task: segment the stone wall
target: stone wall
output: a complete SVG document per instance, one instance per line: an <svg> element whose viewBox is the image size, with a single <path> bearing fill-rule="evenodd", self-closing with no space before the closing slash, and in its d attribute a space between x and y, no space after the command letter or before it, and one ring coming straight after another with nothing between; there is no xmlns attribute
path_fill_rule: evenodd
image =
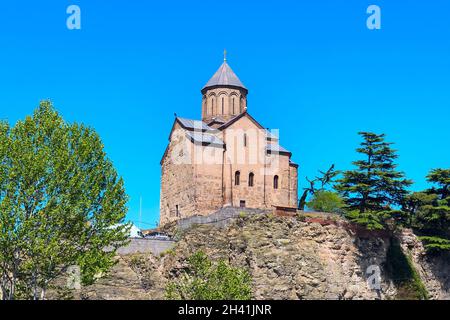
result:
<svg viewBox="0 0 450 320"><path fill-rule="evenodd" d="M160 223L163 224L178 219L183 212L195 213L196 208L195 197L195 191L194 168L193 164L188 160L184 161L183 157L187 157L185 147L187 145L186 138L183 134L179 135L181 128L177 122L173 130L178 133L173 135L161 164L161 180L160 203Z"/></svg>
<svg viewBox="0 0 450 320"><path fill-rule="evenodd" d="M222 138L227 144L225 172L225 178L232 180L224 182L226 186L225 195L228 199L224 202L233 206L240 206L240 201L245 201L246 207L255 208L271 208L275 205L280 206L296 206L297 198L297 176L296 169L292 170L289 161L289 155L283 154L266 156L265 149L267 142L264 131L259 127L248 117L244 116L224 131ZM278 189L274 189L273 179L275 175L279 175L279 180ZM249 178L250 172L254 174L254 182L253 186L249 186ZM236 186L235 174L238 170L240 174L240 184ZM247 134L247 146L243 145L243 135Z"/></svg>
<svg viewBox="0 0 450 320"><path fill-rule="evenodd" d="M194 225L201 225L205 224L221 228L225 227L232 222L232 219L245 215L252 214L266 214L272 212L272 210L268 209L267 210L261 209L242 208L234 207L226 207L217 211L212 214L205 216L194 216L178 220L177 225L178 230L186 230L190 228Z"/></svg>
<svg viewBox="0 0 450 320"><path fill-rule="evenodd" d="M204 163L195 164L195 172L194 181L196 209L195 213L189 212L183 213L183 218L195 214L207 215L221 208L223 204L222 166L221 162L217 164L202 164ZM211 150L206 150L206 152L216 152L223 153L222 149L210 147L201 147L204 149L213 149Z"/></svg>
<svg viewBox="0 0 450 320"><path fill-rule="evenodd" d="M127 246L122 247L117 250L117 254L122 255L134 254L139 253L150 253L156 256L158 256L162 253L174 247L176 241L166 240L147 239L141 238L132 238Z"/></svg>

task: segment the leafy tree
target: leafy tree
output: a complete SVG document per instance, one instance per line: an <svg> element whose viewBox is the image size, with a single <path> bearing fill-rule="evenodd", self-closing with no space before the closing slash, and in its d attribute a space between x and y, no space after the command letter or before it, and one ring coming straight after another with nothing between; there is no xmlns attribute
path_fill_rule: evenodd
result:
<svg viewBox="0 0 450 320"><path fill-rule="evenodd" d="M307 203L308 208L310 208L316 211L326 212L333 213L343 213L343 209L345 206L343 199L336 192L322 190L315 193L311 201Z"/></svg>
<svg viewBox="0 0 450 320"><path fill-rule="evenodd" d="M410 213L414 217L413 226L421 231L426 235L421 238L425 244L426 248L431 251L450 250L450 169L433 169L427 177L427 181L433 184L432 188L420 193L421 201L416 203L415 211Z"/></svg>
<svg viewBox="0 0 450 320"><path fill-rule="evenodd" d="M81 268L82 280L86 283L93 281L94 275L109 268L112 264L116 249L127 241L128 225L117 225L123 222L127 210L126 205L127 199L122 180L118 176L111 162L106 156L99 136L90 128L77 124L67 124L55 110L50 101L43 101L32 116L28 116L13 127L9 127L5 122L0 125L0 285L3 299L31 298L44 300L46 292L53 280L65 272L69 266L77 265ZM108 246L112 250L104 250Z"/></svg>
<svg viewBox="0 0 450 320"><path fill-rule="evenodd" d="M187 270L181 275L179 280L175 280L169 283L166 288L166 298L174 300L247 300L251 299L251 278L249 274L245 269L229 266L225 261L221 260L215 264L211 262L204 252L199 251L189 257Z"/></svg>
<svg viewBox="0 0 450 320"><path fill-rule="evenodd" d="M395 161L398 157L395 152L391 147L391 143L384 142L385 134L378 135L368 132L361 132L359 133L364 139L360 147L356 149L358 153L362 154L365 158L352 163L357 167L355 170L345 171L342 178L338 182L335 188L339 191L344 198L349 212L348 216L351 220L364 225L370 229L382 229L386 227L387 220L394 218L402 219L403 212L394 208L402 205L408 193L406 188L412 184L412 181L405 179L404 173L397 171Z"/></svg>
<svg viewBox="0 0 450 320"><path fill-rule="evenodd" d="M318 170L321 176L311 180L307 176L306 179L310 185L308 188L304 188L304 191L302 195L299 200L298 209L303 211L307 203L307 198L309 195L313 196L316 192L321 191L325 189L327 185L333 184L333 180L339 173L339 171L335 171L334 163L326 172ZM316 183L320 183L320 187L316 189Z"/></svg>
<svg viewBox="0 0 450 320"><path fill-rule="evenodd" d="M431 193L431 194L426 191L421 192L414 192L406 197L402 207L402 211L405 212L406 219L405 224L409 226L415 226L417 223L417 217L421 214L421 210L426 206L432 205L437 199L436 195Z"/></svg>

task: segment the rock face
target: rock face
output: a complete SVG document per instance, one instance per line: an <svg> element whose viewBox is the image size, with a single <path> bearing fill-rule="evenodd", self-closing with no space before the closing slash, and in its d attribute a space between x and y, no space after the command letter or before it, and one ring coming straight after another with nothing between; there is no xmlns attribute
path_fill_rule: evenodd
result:
<svg viewBox="0 0 450 320"><path fill-rule="evenodd" d="M109 276L101 280L95 285L82 289L81 297L95 299L164 299L164 288L169 280L179 275L186 266L186 258L198 250L203 250L212 259L225 259L231 264L247 268L253 277L253 298L258 299L393 299L396 295L396 288L386 272L386 255L390 244L389 237L381 233L375 234L360 232L339 219L319 218L310 218L306 219L279 217L271 215L247 215L235 219L223 228L207 225L194 226L180 233L175 226L166 231L173 232L179 240L174 249L159 256L148 254L122 256L119 263ZM439 299L449 298L449 267L448 260L428 260L423 258L423 248L412 233L403 232L401 236L401 245L409 252L432 298ZM369 285L375 277L370 275L379 269L381 282L379 288Z"/></svg>
<svg viewBox="0 0 450 320"><path fill-rule="evenodd" d="M418 271L431 299L446 300L450 300L450 255L446 254L434 255L425 254L425 251L422 242L418 240L416 236L409 230L403 230L399 236L403 251L409 254L417 271Z"/></svg>

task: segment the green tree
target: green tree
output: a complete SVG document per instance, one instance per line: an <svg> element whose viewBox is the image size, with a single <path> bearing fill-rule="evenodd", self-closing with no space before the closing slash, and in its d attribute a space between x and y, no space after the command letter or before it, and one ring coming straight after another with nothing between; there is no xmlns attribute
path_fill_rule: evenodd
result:
<svg viewBox="0 0 450 320"><path fill-rule="evenodd" d="M431 193L431 194L426 191L420 192L414 192L407 196L401 210L405 212L406 223L405 224L409 226L417 227L417 222L418 222L417 218L421 213L424 207L431 205L437 200L437 196Z"/></svg>
<svg viewBox="0 0 450 320"><path fill-rule="evenodd" d="M54 279L64 273L69 266L78 265L81 269L83 283L92 282L95 274L108 269L114 262L115 249L127 242L128 225L122 224L127 210L126 205L127 199L122 180L118 176L111 162L106 156L101 140L94 130L83 125L66 123L53 107L50 101L43 101L32 116L28 116L13 127L4 122L0 126L0 284L3 299L44 299L46 291Z"/></svg>
<svg viewBox="0 0 450 320"><path fill-rule="evenodd" d="M308 208L310 208L316 211L334 213L339 213L339 214L343 213L343 209L345 206L343 199L337 193L330 191L323 190L316 192L310 202L307 203Z"/></svg>
<svg viewBox="0 0 450 320"><path fill-rule="evenodd" d="M402 219L403 212L394 208L402 205L409 192L405 189L412 184L412 181L405 179L404 173L397 171L395 161L397 158L396 151L391 148L391 143L385 142L385 134L380 135L368 132L362 132L358 133L364 138L360 148L355 149L361 154L365 157L352 163L357 167L355 170L345 171L335 187L344 198L349 212L347 216L353 221L364 225L370 229L382 229L386 227L387 220L394 218Z"/></svg>
<svg viewBox="0 0 450 320"><path fill-rule="evenodd" d="M251 299L251 278L246 269L229 266L225 261L221 260L215 264L211 262L204 252L199 251L189 257L187 270L180 276L180 278L169 283L166 288L166 298L174 300L247 300Z"/></svg>
<svg viewBox="0 0 450 320"><path fill-rule="evenodd" d="M307 177L306 178L307 182L311 185L307 188L304 188L304 191L302 195L299 200L298 207L299 210L304 210L307 203L308 196L313 196L317 192L325 190L328 185L332 185L334 183L334 179L339 173L339 171L336 171L334 164L325 172L319 170L320 177L315 176L315 179L311 180ZM317 183L321 183L319 187L315 187Z"/></svg>
<svg viewBox="0 0 450 320"><path fill-rule="evenodd" d="M421 237L425 245L425 248L432 251L450 250L450 169L434 169L427 175L427 181L433 184L432 188L419 193L422 201L416 202L415 211L410 213L413 215L413 226L426 235Z"/></svg>

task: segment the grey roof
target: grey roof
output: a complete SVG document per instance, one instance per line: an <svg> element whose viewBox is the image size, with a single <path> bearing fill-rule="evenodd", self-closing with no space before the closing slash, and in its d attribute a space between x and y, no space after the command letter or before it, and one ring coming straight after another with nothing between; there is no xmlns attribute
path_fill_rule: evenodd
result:
<svg viewBox="0 0 450 320"><path fill-rule="evenodd" d="M266 135L267 139L274 140L278 140L278 136L277 136L270 132L270 130L266 129L265 128L266 132Z"/></svg>
<svg viewBox="0 0 450 320"><path fill-rule="evenodd" d="M209 124L214 123L226 123L226 121L220 117L213 117L209 123Z"/></svg>
<svg viewBox="0 0 450 320"><path fill-rule="evenodd" d="M192 130L205 131L214 130L202 121L183 118L177 117L177 119L182 125L184 127L187 129Z"/></svg>
<svg viewBox="0 0 450 320"><path fill-rule="evenodd" d="M191 141L195 143L199 143L203 145L208 145L222 147L224 146L224 142L222 140L211 134L198 132L186 132L186 136L191 139Z"/></svg>
<svg viewBox="0 0 450 320"><path fill-rule="evenodd" d="M246 88L233 71L227 63L225 60L223 63L217 71L213 76L203 88L204 89L208 87L219 86L233 86L242 88L246 89Z"/></svg>
<svg viewBox="0 0 450 320"><path fill-rule="evenodd" d="M269 144L266 146L266 150L270 152L281 153L288 153L290 154L291 152L287 150L278 144Z"/></svg>

